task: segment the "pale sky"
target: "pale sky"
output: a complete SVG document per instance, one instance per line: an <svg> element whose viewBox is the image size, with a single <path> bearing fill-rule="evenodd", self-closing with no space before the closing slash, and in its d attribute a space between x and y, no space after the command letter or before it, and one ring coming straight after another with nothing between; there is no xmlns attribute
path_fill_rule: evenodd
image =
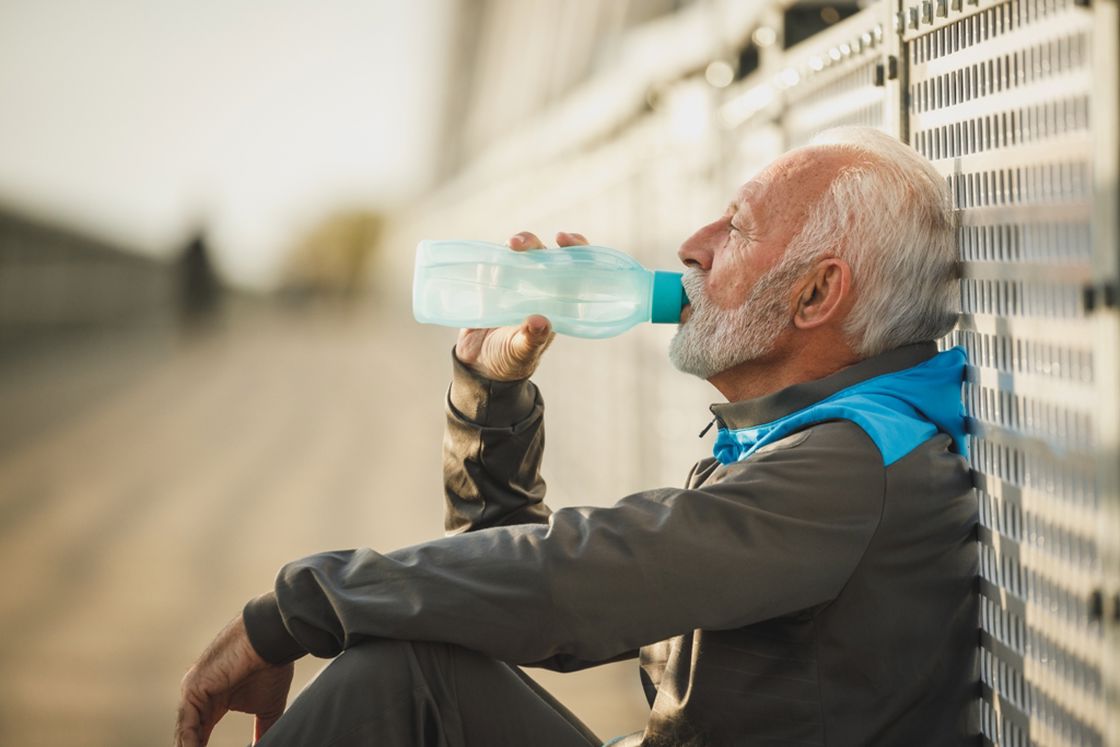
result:
<svg viewBox="0 0 1120 747"><path fill-rule="evenodd" d="M1 0L0 5L0 203L149 253L171 253L201 220L208 227L220 269L235 282L267 286L279 251L333 205L390 205L413 192L430 171L444 82L450 0L105 0L98 2L51 0Z"/></svg>

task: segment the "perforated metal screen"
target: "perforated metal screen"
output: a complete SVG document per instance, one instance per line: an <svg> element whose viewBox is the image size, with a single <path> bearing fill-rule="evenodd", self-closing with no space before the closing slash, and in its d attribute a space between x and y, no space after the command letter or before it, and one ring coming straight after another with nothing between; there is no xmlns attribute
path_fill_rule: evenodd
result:
<svg viewBox="0 0 1120 747"><path fill-rule="evenodd" d="M1086 293L1094 279L1094 142L1091 135L1093 12L1068 0L1014 0L959 10L927 3L910 7L903 16L908 100L907 129L910 142L945 174L959 213L959 246L962 260L961 323L945 344L960 344L968 351L971 367L964 394L970 415L970 446L981 518L980 725L985 742L1007 745L1103 745L1108 718L1101 666L1104 655L1100 591L1103 579L1098 537L1100 495L1095 404L1101 387L1116 385L1102 376L1094 356L1095 334Z"/></svg>

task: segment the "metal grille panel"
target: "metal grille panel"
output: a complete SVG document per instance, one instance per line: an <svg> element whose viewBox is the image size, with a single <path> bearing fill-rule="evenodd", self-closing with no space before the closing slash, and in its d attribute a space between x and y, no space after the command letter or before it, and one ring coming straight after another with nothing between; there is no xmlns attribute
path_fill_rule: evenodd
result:
<svg viewBox="0 0 1120 747"><path fill-rule="evenodd" d="M835 126L856 125L883 128L889 120L886 112L889 101L883 86L877 84L885 37L883 7L876 5L861 11L788 51L783 62L783 69L777 78L778 84L786 88L783 119L789 147L805 144L819 131Z"/></svg>
<svg viewBox="0 0 1120 747"><path fill-rule="evenodd" d="M970 416L970 444L981 522L981 732L988 743L1005 745L1103 745L1106 715L1101 664L1104 649L1098 603L1102 571L1096 531L1099 503L1095 411L1097 381L1092 328L1084 290L1094 274L1092 141L1090 137L1092 14L1066 0L1010 0L934 20L926 15L928 4L909 8L904 43L908 61L908 131L911 144L943 171L959 214L959 245L962 259L961 324L945 343L965 346L971 363L964 396Z"/></svg>

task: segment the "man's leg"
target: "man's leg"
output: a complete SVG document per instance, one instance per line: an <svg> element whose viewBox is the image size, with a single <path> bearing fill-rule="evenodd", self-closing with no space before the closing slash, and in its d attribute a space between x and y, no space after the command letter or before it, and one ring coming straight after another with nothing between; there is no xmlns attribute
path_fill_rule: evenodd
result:
<svg viewBox="0 0 1120 747"><path fill-rule="evenodd" d="M598 747L603 743L558 702L517 669L468 650L446 644L383 640L351 648L332 661L301 693L278 722L259 743L260 747L290 747L313 745L324 747L500 747L504 745L551 747Z"/></svg>

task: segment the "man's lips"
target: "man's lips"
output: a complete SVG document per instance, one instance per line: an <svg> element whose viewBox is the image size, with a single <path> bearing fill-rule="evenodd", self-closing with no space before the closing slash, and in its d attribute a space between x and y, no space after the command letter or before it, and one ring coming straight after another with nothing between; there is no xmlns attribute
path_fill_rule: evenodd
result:
<svg viewBox="0 0 1120 747"><path fill-rule="evenodd" d="M684 323L690 317L692 312L692 308L691 304L687 304L682 307L680 318L680 323Z"/></svg>

